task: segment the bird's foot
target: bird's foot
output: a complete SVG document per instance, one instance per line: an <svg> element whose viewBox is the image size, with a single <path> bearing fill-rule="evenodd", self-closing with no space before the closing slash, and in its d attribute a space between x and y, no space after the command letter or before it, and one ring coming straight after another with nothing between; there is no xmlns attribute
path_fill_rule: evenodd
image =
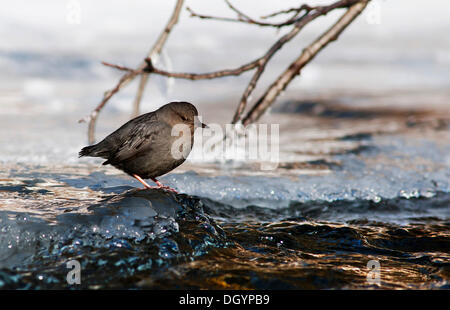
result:
<svg viewBox="0 0 450 310"><path fill-rule="evenodd" d="M151 190L156 189L160 189L160 187L156 186L146 186L143 188L139 188L139 190L140 190L153 189Z"/></svg>
<svg viewBox="0 0 450 310"><path fill-rule="evenodd" d="M159 188L167 190L178 194L178 192L174 189L168 186L166 186L159 182L157 179L153 178L152 177L152 181L156 183L158 187Z"/></svg>
<svg viewBox="0 0 450 310"><path fill-rule="evenodd" d="M178 192L174 189L168 186L166 186L164 185L154 178L150 178L158 185L156 186L150 186L139 176L135 174L133 174L133 178L134 176L138 181L144 185L145 189L161 189L173 192L178 194Z"/></svg>
<svg viewBox="0 0 450 310"><path fill-rule="evenodd" d="M177 194L179 193L174 189L168 186L146 186L143 188L138 189L141 190L145 190L149 189L152 190L156 189L158 190L160 189L170 191Z"/></svg>
<svg viewBox="0 0 450 310"><path fill-rule="evenodd" d="M174 193L178 194L178 192L174 189L168 186L161 186L156 188L162 189L173 192Z"/></svg>

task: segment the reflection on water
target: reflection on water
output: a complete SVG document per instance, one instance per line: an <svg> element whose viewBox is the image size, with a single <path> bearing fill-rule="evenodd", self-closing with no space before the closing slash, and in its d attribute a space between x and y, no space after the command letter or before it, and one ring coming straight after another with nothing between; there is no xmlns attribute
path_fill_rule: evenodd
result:
<svg viewBox="0 0 450 310"><path fill-rule="evenodd" d="M366 288L449 288L450 228L448 217L450 193L437 192L431 197L381 199L377 202L359 199L327 201L292 201L285 207L258 206L249 201L246 207L237 207L210 198L171 193L155 190L138 190L123 184L123 178L93 173L89 177L94 184L74 175L52 174L45 175L41 172L41 178L1 179L2 205L0 212L0 287L5 288L70 288L66 281L68 261L75 259L81 263L81 288L167 288L264 289ZM370 270L366 265L371 259L380 263L380 284L371 284L366 280ZM105 188L100 184L109 183Z"/></svg>
<svg viewBox="0 0 450 310"><path fill-rule="evenodd" d="M449 122L444 113L428 114L424 112L404 111L363 110L321 103L289 102L269 117L269 122L281 122L281 162L277 169L262 173L255 165L237 161L226 162L186 163L174 172L161 178L162 182L179 190L179 195L156 190L137 190L140 184L120 172L92 161L69 164L59 161L43 165L4 161L0 174L0 288L168 288L257 289L399 288L448 289L450 278L450 209ZM67 284L67 262L77 260L81 267L81 284L77 286ZM379 283L375 282L369 262L379 264ZM65 149L59 156L72 151L59 142L54 144ZM43 152L51 153L55 148L44 146ZM16 150L1 150L14 155Z"/></svg>

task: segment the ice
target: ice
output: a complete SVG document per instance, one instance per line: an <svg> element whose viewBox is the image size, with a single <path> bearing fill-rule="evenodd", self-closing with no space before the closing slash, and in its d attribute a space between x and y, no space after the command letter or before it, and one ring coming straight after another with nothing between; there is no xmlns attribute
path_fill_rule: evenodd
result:
<svg viewBox="0 0 450 310"><path fill-rule="evenodd" d="M182 192L218 200L234 205L246 206L250 204L255 204L273 208L285 207L292 201L306 202L310 201L365 200L378 202L382 199L388 199L396 197L410 198L415 197L430 197L439 192L448 192L450 167L441 163L446 161L449 155L449 144L443 148L425 140L416 144L406 143L402 137L376 137L373 144L378 146L373 150L365 152L363 156L354 154L337 155L333 158L340 163L340 167L329 174L320 176L300 175L295 181L291 178L264 176L243 176L223 175L211 177L203 177L193 172L181 174L173 174L162 179ZM396 154L396 160L392 161L385 158L389 154Z"/></svg>
<svg viewBox="0 0 450 310"><path fill-rule="evenodd" d="M84 252L88 248L100 249L115 248L131 248L141 243L153 242L156 246L163 239L159 252L164 258L170 258L170 252L166 249L171 242L176 242L167 238L179 234L179 223L186 221L186 217L189 212L194 212L196 221L204 224L199 229L220 239L220 235L214 227L215 223L199 211L195 211L196 199L177 198L172 194L161 191L140 191L134 189L118 195L111 195L95 204L89 206L87 212L68 209L61 213L43 218L36 214L24 212L0 211L0 268L9 268L28 264L37 259L42 252L46 255L73 255Z"/></svg>

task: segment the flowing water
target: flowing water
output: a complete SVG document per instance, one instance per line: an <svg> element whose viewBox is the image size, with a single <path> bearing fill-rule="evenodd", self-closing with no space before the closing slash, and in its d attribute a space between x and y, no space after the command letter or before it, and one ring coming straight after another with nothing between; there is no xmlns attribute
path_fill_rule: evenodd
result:
<svg viewBox="0 0 450 310"><path fill-rule="evenodd" d="M112 168L99 167L101 162L58 165L4 164L0 178L1 203L0 216L0 284L2 288L164 288L265 289L389 288L449 288L450 254L449 129L442 121L437 128L426 122L411 125L404 133L379 134L357 132L352 120L345 119L354 132L350 137L342 128L334 131L333 138L321 138L300 150L289 153L298 159L322 147L322 154L307 160L281 162L276 171L264 172L243 162L199 164L190 162L160 180L177 189L181 195L157 190L138 190L140 184ZM66 278L70 269L67 264L73 260L79 261L81 269L81 285L68 285ZM380 283L368 280L374 262L378 265ZM423 135L423 131L429 131L427 139Z"/></svg>

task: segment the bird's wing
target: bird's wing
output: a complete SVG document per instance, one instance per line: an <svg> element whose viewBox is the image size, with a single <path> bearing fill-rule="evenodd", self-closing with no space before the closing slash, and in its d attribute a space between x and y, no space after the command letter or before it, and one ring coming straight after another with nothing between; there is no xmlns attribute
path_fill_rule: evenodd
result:
<svg viewBox="0 0 450 310"><path fill-rule="evenodd" d="M140 155L141 154L150 151L152 147L156 147L153 142L159 133L168 132L170 133L170 126L165 123L148 120L144 122L137 122L122 132L118 132L118 134L115 138L117 144L119 145L115 151L111 153L108 159L104 164L113 164L113 165Z"/></svg>

